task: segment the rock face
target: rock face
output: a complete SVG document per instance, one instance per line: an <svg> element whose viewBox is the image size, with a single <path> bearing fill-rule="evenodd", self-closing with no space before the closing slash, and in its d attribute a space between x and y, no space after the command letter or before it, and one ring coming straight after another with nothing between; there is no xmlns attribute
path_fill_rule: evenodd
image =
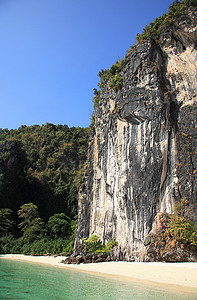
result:
<svg viewBox="0 0 197 300"><path fill-rule="evenodd" d="M178 20L176 24L171 26L162 33L159 46L152 40L147 40L136 46L126 58L127 62L126 67L122 70L123 86L116 94L107 82L101 90L99 105L95 112L95 129L90 141L87 167L85 175L85 183L81 188L79 196L79 217L75 243L75 253L79 253L82 239L94 234L98 235L104 244L112 239L118 241L118 246L114 253L117 260L131 260L144 261L146 254L146 238L156 225L156 217L159 212L174 213L174 201L185 197L190 200L191 204L188 208L188 214L194 211L196 203L195 176L197 175L196 146L197 131L196 112L197 79L196 24L196 12L193 10Z"/></svg>

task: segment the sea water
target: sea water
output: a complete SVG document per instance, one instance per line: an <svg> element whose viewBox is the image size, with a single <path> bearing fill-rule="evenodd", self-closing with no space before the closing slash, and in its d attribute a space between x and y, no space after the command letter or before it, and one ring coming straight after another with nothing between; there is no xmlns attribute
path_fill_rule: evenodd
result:
<svg viewBox="0 0 197 300"><path fill-rule="evenodd" d="M184 294L181 292L167 291L166 289L152 286L135 283L127 281L122 281L107 277L93 275L82 272L54 267L23 262L0 259L0 299L15 299L50 300L56 299L83 300L100 300L104 299L117 300L126 299L141 300L158 300L169 299L184 300L197 299L197 295L191 294L190 293Z"/></svg>

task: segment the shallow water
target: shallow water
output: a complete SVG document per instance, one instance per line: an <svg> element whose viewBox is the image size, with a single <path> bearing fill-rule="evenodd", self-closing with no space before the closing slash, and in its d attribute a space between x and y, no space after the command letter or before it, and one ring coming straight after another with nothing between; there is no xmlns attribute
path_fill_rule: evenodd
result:
<svg viewBox="0 0 197 300"><path fill-rule="evenodd" d="M197 299L197 295L185 294L181 292L167 291L161 288L129 282L124 282L106 277L101 277L81 272L54 267L22 262L0 259L0 299L34 299L38 300L53 299L67 299L72 300L76 299L97 300L103 299L118 300L122 299L145 300L164 300L168 299L183 300Z"/></svg>

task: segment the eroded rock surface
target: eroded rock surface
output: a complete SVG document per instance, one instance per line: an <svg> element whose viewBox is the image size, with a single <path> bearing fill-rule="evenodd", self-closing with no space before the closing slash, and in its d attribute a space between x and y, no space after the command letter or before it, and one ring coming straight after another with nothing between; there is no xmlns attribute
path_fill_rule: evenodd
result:
<svg viewBox="0 0 197 300"><path fill-rule="evenodd" d="M116 259L132 261L144 261L146 256L146 238L156 225L156 217L159 212L174 213L174 200L187 197L191 204L188 209L188 214L193 213L196 205L196 187L195 179L197 166L196 155L196 140L197 136L196 125L197 63L196 40L196 14L195 10L186 16L181 17L177 23L163 32L159 46L152 40L147 40L135 47L127 57L127 64L121 74L123 81L122 90L115 93L113 89L106 83L101 92L99 105L95 112L95 130L91 138L89 149L88 163L85 176L85 183L81 188L79 199L79 217L75 245L75 253L80 253L82 239L94 234L98 235L104 244L113 238L119 244L113 254Z"/></svg>

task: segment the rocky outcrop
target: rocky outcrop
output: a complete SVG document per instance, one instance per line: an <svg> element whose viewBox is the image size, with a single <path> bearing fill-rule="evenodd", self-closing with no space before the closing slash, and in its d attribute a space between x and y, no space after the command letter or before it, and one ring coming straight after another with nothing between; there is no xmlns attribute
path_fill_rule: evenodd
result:
<svg viewBox="0 0 197 300"><path fill-rule="evenodd" d="M62 263L67 264L77 264L84 263L82 264L91 263L96 263L101 262L112 261L114 260L114 256L109 254L103 253L94 254L92 253L88 253L86 254L82 254L76 255L78 254L73 254L69 256L65 259L61 261Z"/></svg>
<svg viewBox="0 0 197 300"><path fill-rule="evenodd" d="M85 176L85 183L81 188L79 196L79 216L75 244L75 253L79 253L83 238L87 238L93 234L98 235L104 244L112 239L118 241L118 246L114 252L115 259L133 261L133 260L142 261L146 259L146 238L156 225L156 217L159 212L173 213L175 200L185 197L189 198L191 204L188 208L188 214L194 211L196 203L196 194L195 177L197 172L196 149L196 117L197 69L196 62L197 58L196 45L196 13L194 9L186 16L181 18L162 33L160 46L150 39L136 46L126 58L127 63L121 74L123 81L122 89L115 93L107 82L101 90L99 105L95 112L95 130L92 135L89 147L88 160Z"/></svg>

